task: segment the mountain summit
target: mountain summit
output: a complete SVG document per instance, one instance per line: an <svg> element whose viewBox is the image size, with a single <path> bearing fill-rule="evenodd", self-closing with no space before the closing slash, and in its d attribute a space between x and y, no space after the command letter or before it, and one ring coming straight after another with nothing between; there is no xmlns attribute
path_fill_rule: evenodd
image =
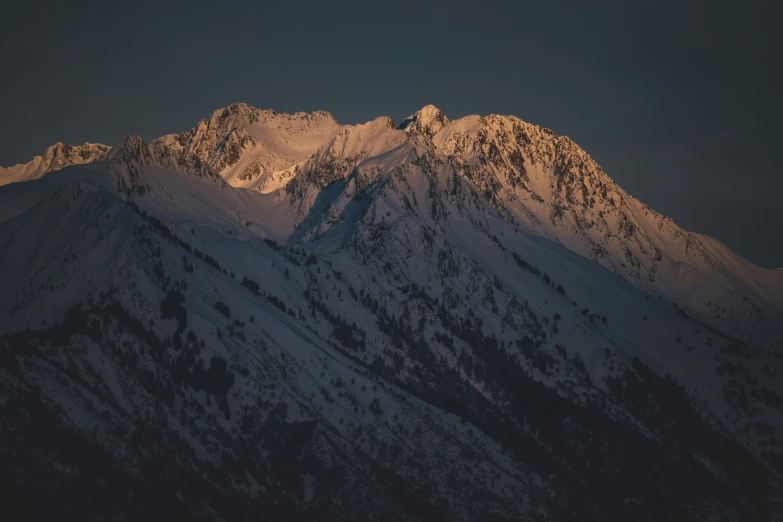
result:
<svg viewBox="0 0 783 522"><path fill-rule="evenodd" d="M407 117L400 123L399 128L405 131L409 134L415 133L419 133L432 136L444 127L450 121L439 109L432 105L427 105L412 115Z"/></svg>

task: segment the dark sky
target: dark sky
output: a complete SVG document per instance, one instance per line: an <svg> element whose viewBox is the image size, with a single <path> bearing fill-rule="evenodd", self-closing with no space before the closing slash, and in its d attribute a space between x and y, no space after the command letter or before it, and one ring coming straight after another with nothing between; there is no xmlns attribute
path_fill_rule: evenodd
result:
<svg viewBox="0 0 783 522"><path fill-rule="evenodd" d="M230 5L196 1L176 5L168 2L18 2L0 7L0 165L27 161L56 141L116 143L127 132L150 138L188 129L216 109L238 101L286 112L328 110L342 123L359 123L384 114L398 121L427 103L435 104L452 118L468 114L508 113L572 137L595 158L622 187L687 228L714 236L761 267L783 266L783 179L777 156L783 134L780 10L774 2L634 2L573 2L514 1L346 3L332 2L250 2Z"/></svg>

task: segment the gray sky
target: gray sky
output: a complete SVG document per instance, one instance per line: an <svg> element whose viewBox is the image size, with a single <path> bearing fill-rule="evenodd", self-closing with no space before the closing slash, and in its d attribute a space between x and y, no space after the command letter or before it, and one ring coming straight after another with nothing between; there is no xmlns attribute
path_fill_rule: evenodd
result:
<svg viewBox="0 0 783 522"><path fill-rule="evenodd" d="M453 118L468 114L508 113L571 137L591 154L623 188L687 228L714 236L753 262L766 267L783 266L783 180L777 154L783 133L780 9L774 2L685 1L681 2L475 2L255 2L249 5L195 1L179 4L139 1L131 3L73 2L61 5L31 1L0 7L0 68L0 165L25 162L56 141L116 143L127 132L150 138L188 129L216 109L238 101L286 112L328 109L340 122L357 123L385 114L397 121L430 102Z"/></svg>

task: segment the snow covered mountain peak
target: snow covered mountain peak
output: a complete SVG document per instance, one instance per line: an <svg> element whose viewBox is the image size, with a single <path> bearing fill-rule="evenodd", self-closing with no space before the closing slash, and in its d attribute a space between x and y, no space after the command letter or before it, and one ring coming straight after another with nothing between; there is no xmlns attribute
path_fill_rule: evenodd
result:
<svg viewBox="0 0 783 522"><path fill-rule="evenodd" d="M208 121L212 127L226 127L230 129L240 129L252 124L262 122L275 121L284 126L284 122L302 122L306 125L329 121L337 125L335 117L329 112L320 110L311 112L300 111L290 114L268 109L260 109L249 105L243 102L238 102L214 111Z"/></svg>
<svg viewBox="0 0 783 522"><path fill-rule="evenodd" d="M123 137L123 139L109 151L106 160L109 166L113 168L126 168L132 170L137 170L152 162L152 155L149 148L141 136L130 134Z"/></svg>
<svg viewBox="0 0 783 522"><path fill-rule="evenodd" d="M433 105L427 105L406 118L400 123L399 128L412 136L418 135L433 136L451 122L438 108Z"/></svg>
<svg viewBox="0 0 783 522"><path fill-rule="evenodd" d="M343 128L330 113L323 111L289 114L255 108L243 103L237 103L214 112L210 118L203 120L195 127L181 134L164 136L154 141L156 145L168 149L174 154L193 154L217 172L233 186L258 190L265 193L285 185L293 175L291 169L311 156L317 149Z"/></svg>
<svg viewBox="0 0 783 522"><path fill-rule="evenodd" d="M68 166L88 163L104 159L109 149L106 145L91 143L73 146L59 142L46 149L43 155L34 157L30 162L7 167L0 167L0 186L11 183L36 179L49 172L59 170Z"/></svg>
<svg viewBox="0 0 783 522"><path fill-rule="evenodd" d="M147 151L148 153L147 145L141 136L133 134L127 134L114 146L111 149L107 156L107 160L111 161L124 156L133 155L143 155Z"/></svg>
<svg viewBox="0 0 783 522"><path fill-rule="evenodd" d="M446 125L449 121L447 117L434 105L428 104L406 118L400 123L399 128L410 134L423 134L429 136L434 135Z"/></svg>
<svg viewBox="0 0 783 522"><path fill-rule="evenodd" d="M272 113L275 111L265 111L251 106L243 102L239 102L220 109L215 110L212 114L206 121L210 127L226 129L230 130L243 128L250 124L257 122L263 113Z"/></svg>
<svg viewBox="0 0 783 522"><path fill-rule="evenodd" d="M225 187L226 182L216 171L194 154L190 152L173 150L157 140L151 144L147 144L139 135L126 135L123 140L111 149L106 159L106 163L115 174L117 183L121 193L140 195L158 190L164 190L157 182L155 175L143 176L144 172L161 168L210 182L221 187Z"/></svg>
<svg viewBox="0 0 783 522"><path fill-rule="evenodd" d="M86 163L92 161L105 155L108 149L105 145L86 142L82 145L78 146L72 146L59 142L47 148L43 156L43 162L49 170L57 170L66 166L80 162Z"/></svg>

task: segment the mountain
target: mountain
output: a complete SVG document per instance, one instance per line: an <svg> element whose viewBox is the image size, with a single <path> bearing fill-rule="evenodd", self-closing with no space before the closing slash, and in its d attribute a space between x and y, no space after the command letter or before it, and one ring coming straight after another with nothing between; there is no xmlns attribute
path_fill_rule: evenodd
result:
<svg viewBox="0 0 783 522"><path fill-rule="evenodd" d="M292 169L307 159L327 141L346 127L337 123L332 114L322 111L289 115L269 110L261 110L238 103L217 111L187 132L163 136L151 142L151 148L169 155L175 162L187 157L189 161L197 160L213 169L234 186L268 192L285 185L293 175ZM111 147L95 144L87 144L77 147L59 143L48 149L43 157L37 157L27 164L0 169L0 185L39 178L45 174L68 166L104 160Z"/></svg>
<svg viewBox="0 0 783 522"><path fill-rule="evenodd" d="M327 112L284 114L273 111L256 109L240 103L215 112L209 119L202 120L199 125L187 132L177 135L167 135L156 140L155 144L176 152L194 154L221 174L233 186L257 189L262 192L267 192L285 185L293 175L290 169L308 158L326 141L344 128Z"/></svg>
<svg viewBox="0 0 783 522"><path fill-rule="evenodd" d="M230 520L271 519L302 520L758 520L782 519L783 384L777 377L783 366L783 272L757 268L708 237L688 232L623 191L589 155L568 138L510 116L450 118L428 105L396 126L385 116L361 125L340 125L327 113L285 115L237 104L216 112L190 131L150 142L130 135L94 161L0 188L0 306L0 400L3 468L15 471L3 479L14 509L31 519L66 517Z"/></svg>
<svg viewBox="0 0 783 522"><path fill-rule="evenodd" d="M70 146L62 143L58 143L46 149L43 156L37 156L27 163L6 167L0 167L0 186L12 183L36 179L48 172L59 170L66 167L99 161L106 157L109 147L99 144L86 143L80 146Z"/></svg>

